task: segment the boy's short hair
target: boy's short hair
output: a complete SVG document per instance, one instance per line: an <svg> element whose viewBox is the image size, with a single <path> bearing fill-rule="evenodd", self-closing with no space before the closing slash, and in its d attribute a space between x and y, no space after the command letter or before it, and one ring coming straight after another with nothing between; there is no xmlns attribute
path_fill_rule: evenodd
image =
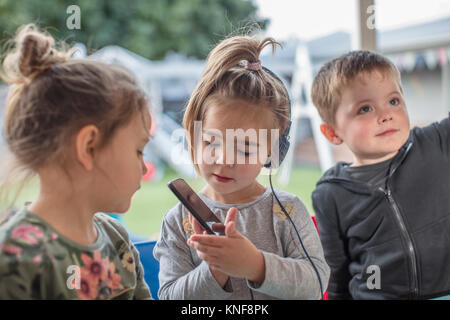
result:
<svg viewBox="0 0 450 320"><path fill-rule="evenodd" d="M397 80L401 91L402 89L400 72L392 62L382 55L374 52L363 50L357 51L352 51L326 63L319 71L315 77L312 86L311 94L312 100L324 122L330 125L334 125L337 108L340 103L342 89L352 80L358 75L365 72L379 71L385 74L389 74Z"/></svg>

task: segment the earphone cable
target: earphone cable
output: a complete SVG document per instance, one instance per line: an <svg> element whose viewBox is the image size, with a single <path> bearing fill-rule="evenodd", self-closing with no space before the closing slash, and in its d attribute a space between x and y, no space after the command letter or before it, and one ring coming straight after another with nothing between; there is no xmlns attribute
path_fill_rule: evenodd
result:
<svg viewBox="0 0 450 320"><path fill-rule="evenodd" d="M290 222L294 229L296 233L303 250L314 270L317 276L319 283L320 287L320 291L322 299L322 301L324 297L323 294L323 288L321 278L317 269L314 263L310 257L302 241L299 233L295 225L290 216L287 212L284 207L281 203L276 194L273 187L272 182L271 175L272 177L272 168L270 168L269 179L271 189L274 196L283 212L286 216Z"/></svg>

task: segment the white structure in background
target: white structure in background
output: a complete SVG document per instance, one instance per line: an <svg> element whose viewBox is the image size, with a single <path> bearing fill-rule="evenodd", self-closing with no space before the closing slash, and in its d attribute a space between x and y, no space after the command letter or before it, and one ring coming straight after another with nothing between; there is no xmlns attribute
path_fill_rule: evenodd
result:
<svg viewBox="0 0 450 320"><path fill-rule="evenodd" d="M149 143L149 146L153 156L160 158L180 174L187 177L193 177L197 175L186 148L180 147L184 145L184 138L174 141L173 136L174 131L178 131L178 138L181 127L169 117L163 114L162 95L161 81L165 79L176 78L187 78L185 79L199 78L203 68L203 63L196 63L192 61L171 61L153 62L126 49L116 46L107 46L86 58L97 60L106 63L120 65L125 67L134 73L140 84L147 92L150 98L152 114L155 120L156 128L153 133L153 137Z"/></svg>
<svg viewBox="0 0 450 320"><path fill-rule="evenodd" d="M313 80L311 61L307 46L303 41L297 45L295 57L295 68L292 77L290 89L292 104L292 117L290 148L281 167L281 171L278 182L282 185L288 185L294 163L294 152L296 144L297 134L296 135L298 120L302 118L306 118L310 120L314 140L317 148L321 170L324 171L334 165L334 160L330 144L320 132L320 128L321 120L319 115L310 98L310 94Z"/></svg>
<svg viewBox="0 0 450 320"><path fill-rule="evenodd" d="M449 92L450 86L450 17L434 21L385 31L378 30L376 38L378 50L389 57L401 71L404 92L407 100L411 123L416 124L427 124L445 117L450 110ZM187 58L179 55L168 56L164 61L153 62L120 47L112 46L98 51L89 58L123 65L134 72L144 88L148 90L152 104L152 110L158 126L151 147L158 156L181 174L188 176L196 174L192 165L180 165L180 163L191 163L189 155L181 148L183 143L178 131L181 127L177 122L182 117L183 102L190 95L204 68L204 61ZM335 164L332 154L333 147L320 133L320 118L310 99L310 91L313 76L325 62L344 54L352 49L351 35L344 32L337 32L332 34L307 41L292 39L284 43L283 48L272 55L269 50L261 55L262 64L274 72L284 81L291 95L292 105L292 117L290 149L280 169L279 181L281 185L288 184L294 162L296 145L299 140L312 135L319 155L320 169L324 171ZM307 122L302 119L308 119L311 125L299 125ZM180 150L180 157L174 156ZM80 49L81 54L86 49Z"/></svg>
<svg viewBox="0 0 450 320"><path fill-rule="evenodd" d="M151 98L152 108L152 114L156 121L156 129L153 134L153 138L149 143L150 149L154 155L160 158L182 175L190 177L196 176L196 172L191 162L189 154L184 146L185 138L181 127L172 119L163 113L162 81L169 79L199 79L204 67L204 61L186 59L175 56L160 62L153 62L134 53L118 46L107 46L86 58L101 61L105 63L121 65L134 72L141 86L147 90ZM298 46L294 67L290 61L289 69L294 71L291 85L285 84L291 93L292 108L291 147L280 169L279 184L288 185L294 159L294 153L296 142L297 123L300 118L308 118L312 123L314 139L317 146L322 171L328 168L334 164L330 147L319 131L320 117L309 98L304 101L303 96L309 97L309 94L302 94L302 90L309 93L312 81L312 69L310 59L306 45L302 43ZM77 49L76 58L82 58L86 53L86 48L81 44L76 44ZM277 74L281 71L274 67L273 71Z"/></svg>
<svg viewBox="0 0 450 320"><path fill-rule="evenodd" d="M134 53L118 46L107 46L86 58L101 61L105 63L121 65L134 72L141 86L146 89L151 98L152 108L152 114L156 121L156 128L153 139L148 143L153 154L159 157L183 176L196 176L195 170L191 162L189 154L184 146L185 138L181 133L181 127L172 119L163 113L162 81L169 79L199 79L204 67L204 61L176 57L159 62L153 62ZM307 47L303 42L297 48L296 58L293 66L292 62L289 63L289 70L294 70L291 85L285 84L291 93L292 108L291 147L280 169L279 183L284 185L288 184L294 160L294 153L296 142L297 123L300 118L308 118L312 124L314 139L317 146L322 171L328 168L334 164L330 147L320 133L320 118L309 98L304 101L304 96L309 97L309 94L302 94L302 90L309 93L312 81L312 69ZM86 48L81 44L77 44L75 58L82 58L86 56ZM273 68L274 73L286 71Z"/></svg>

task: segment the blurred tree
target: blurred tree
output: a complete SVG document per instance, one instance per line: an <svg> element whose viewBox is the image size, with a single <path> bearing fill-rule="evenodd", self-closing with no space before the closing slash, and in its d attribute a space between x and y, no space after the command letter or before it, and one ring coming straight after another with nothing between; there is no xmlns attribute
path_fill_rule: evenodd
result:
<svg viewBox="0 0 450 320"><path fill-rule="evenodd" d="M27 0L0 0L0 41L11 38L18 26L27 23L33 22L45 28L55 37L70 42L81 42L91 49L98 49L106 45L119 45L147 58L154 60L161 59L170 51L179 52L199 58L204 58L215 43L231 33L249 26L265 29L268 19L260 19L256 17L256 5L250 0L132 0L128 1L118 0L74 0L70 1L64 0L41 1ZM73 4L78 5L81 10L81 30L69 30L66 25L66 21L70 15L66 11L68 7Z"/></svg>

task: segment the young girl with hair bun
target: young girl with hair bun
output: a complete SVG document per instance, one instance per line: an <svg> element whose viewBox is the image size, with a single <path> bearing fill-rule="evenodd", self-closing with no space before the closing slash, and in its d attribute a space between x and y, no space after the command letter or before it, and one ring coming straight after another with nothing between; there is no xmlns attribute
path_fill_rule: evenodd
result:
<svg viewBox="0 0 450 320"><path fill-rule="evenodd" d="M144 299L152 297L144 280L138 252L130 241L127 232L116 220L98 212L124 213L128 210L132 196L140 187L141 176L147 171L141 154L149 138L150 115L148 101L131 74L121 68L92 61L71 59L71 49L57 49L51 36L32 25L26 25L19 29L14 39L14 45L4 59L2 77L10 85L4 123L4 136L13 160L4 173L1 191L4 197L8 192L8 182L19 180L24 183L37 174L40 182L39 194L36 200L5 220L0 226L0 299Z"/></svg>
<svg viewBox="0 0 450 320"><path fill-rule="evenodd" d="M164 217L160 235L154 254L160 263L160 287L158 295L161 299L318 299L326 289L329 275L329 268L324 259L321 244L311 218L304 204L297 196L281 191L276 192L280 204L271 189L260 184L256 179L263 167L277 166L286 150L277 137L286 137L290 123L290 103L288 93L280 79L272 72L260 65L259 56L264 47L278 44L272 39L258 40L248 36L234 36L219 43L208 56L205 69L186 109L183 122L193 162L200 176L205 180L206 184L198 195L225 225L225 236L203 234L203 230L179 202ZM290 222L281 210L280 203L289 213L290 218L298 229L305 248L314 264L309 260ZM249 134L237 134L230 138L229 131L237 133L245 132ZM280 151L279 158L273 151Z"/></svg>

